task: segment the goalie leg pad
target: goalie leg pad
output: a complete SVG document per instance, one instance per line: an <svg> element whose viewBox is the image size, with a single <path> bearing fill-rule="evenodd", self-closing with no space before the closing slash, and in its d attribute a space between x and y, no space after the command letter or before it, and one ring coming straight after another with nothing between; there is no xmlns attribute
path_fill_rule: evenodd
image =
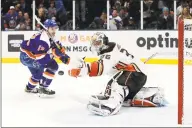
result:
<svg viewBox="0 0 192 128"><path fill-rule="evenodd" d="M87 109L92 113L96 115L103 116L107 116L114 115L118 113L122 105L120 103L118 106L117 105L115 109L113 109L109 107L105 106L101 104L98 104L90 103L87 105Z"/></svg>
<svg viewBox="0 0 192 128"><path fill-rule="evenodd" d="M127 106L142 107L159 107L166 106L167 102L165 99L164 92L162 88L156 87L143 87L132 100L124 101L123 106Z"/></svg>
<svg viewBox="0 0 192 128"><path fill-rule="evenodd" d="M125 96L127 96L129 91L128 92L128 88L125 86L118 85L118 83L117 82L113 82L111 86L111 95L107 97L104 95L99 95L93 96L91 97L87 106L88 110L93 113L97 115L105 116L114 115L118 113L121 107Z"/></svg>

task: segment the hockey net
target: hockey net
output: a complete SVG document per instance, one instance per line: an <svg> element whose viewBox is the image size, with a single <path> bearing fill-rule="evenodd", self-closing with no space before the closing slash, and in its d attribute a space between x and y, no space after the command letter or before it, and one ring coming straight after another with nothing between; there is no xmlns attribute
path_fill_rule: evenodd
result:
<svg viewBox="0 0 192 128"><path fill-rule="evenodd" d="M181 124L188 125L192 125L192 100L191 102L192 94L192 84L189 79L191 78L192 68L192 20L186 19L184 20L180 20L178 26L178 68L178 123Z"/></svg>

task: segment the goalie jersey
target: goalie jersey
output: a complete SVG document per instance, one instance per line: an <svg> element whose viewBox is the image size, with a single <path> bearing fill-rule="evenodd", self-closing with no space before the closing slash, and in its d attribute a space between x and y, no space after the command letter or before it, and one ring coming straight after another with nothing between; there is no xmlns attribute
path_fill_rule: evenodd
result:
<svg viewBox="0 0 192 128"><path fill-rule="evenodd" d="M100 76L104 74L109 75L109 76L113 75L118 72L122 70L134 71L141 72L141 71L137 66L140 62L136 60L134 56L127 51L127 50L123 48L119 45L115 43L111 42L110 42L104 50L102 50L99 56L100 59L97 61L91 63L87 63L87 67L88 71L81 71L79 75L84 75L85 72L88 72L88 74L90 77L95 76ZM136 62L137 64L137 65L135 64Z"/></svg>

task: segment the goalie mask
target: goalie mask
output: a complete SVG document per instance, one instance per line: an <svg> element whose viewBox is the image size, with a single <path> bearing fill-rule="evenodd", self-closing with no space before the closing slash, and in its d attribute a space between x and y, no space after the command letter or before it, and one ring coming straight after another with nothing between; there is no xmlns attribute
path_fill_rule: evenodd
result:
<svg viewBox="0 0 192 128"><path fill-rule="evenodd" d="M94 34L91 38L90 45L91 43L91 50L94 54L95 52L99 55L102 50L107 46L108 42L108 37L106 37L106 35L100 32L98 32Z"/></svg>

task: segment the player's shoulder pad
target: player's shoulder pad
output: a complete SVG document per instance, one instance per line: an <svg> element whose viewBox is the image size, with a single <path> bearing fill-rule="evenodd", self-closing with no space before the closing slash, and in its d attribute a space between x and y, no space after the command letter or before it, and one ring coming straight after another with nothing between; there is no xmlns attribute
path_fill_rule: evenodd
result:
<svg viewBox="0 0 192 128"><path fill-rule="evenodd" d="M50 44L50 39L46 33L47 32L42 32L40 35L40 36L39 40L43 42L48 44L50 48L51 45Z"/></svg>

